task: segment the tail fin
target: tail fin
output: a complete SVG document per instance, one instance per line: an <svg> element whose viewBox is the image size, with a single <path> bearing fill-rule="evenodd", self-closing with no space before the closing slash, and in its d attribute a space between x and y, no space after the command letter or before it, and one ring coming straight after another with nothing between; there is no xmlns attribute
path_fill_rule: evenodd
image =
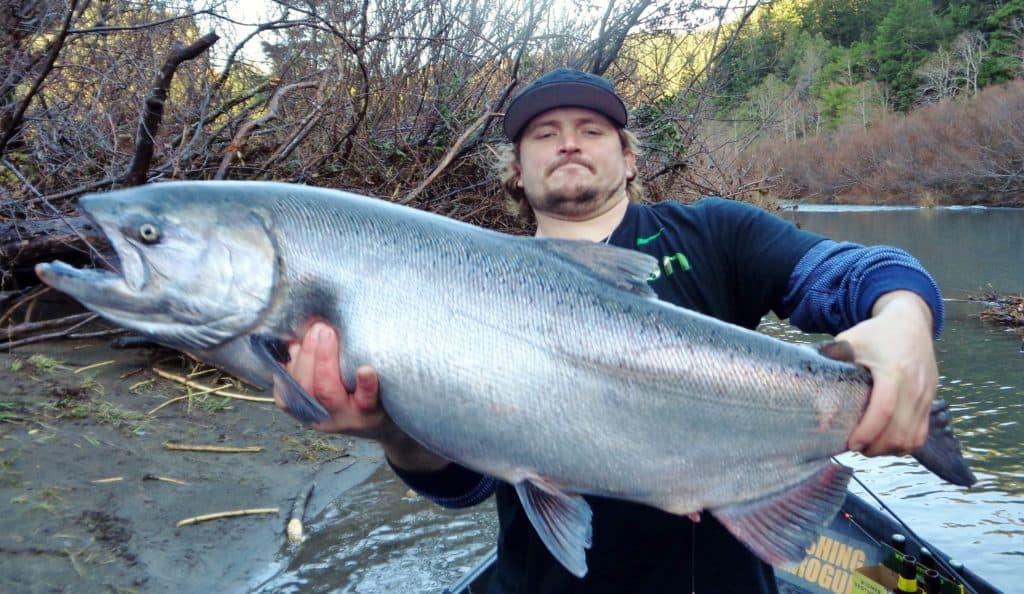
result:
<svg viewBox="0 0 1024 594"><path fill-rule="evenodd" d="M955 436L950 425L951 416L948 405L944 400L935 400L932 405L929 433L925 444L913 453L913 457L919 461L923 466L943 479L951 483L962 486L970 486L976 483L976 479L962 456L960 443Z"/></svg>

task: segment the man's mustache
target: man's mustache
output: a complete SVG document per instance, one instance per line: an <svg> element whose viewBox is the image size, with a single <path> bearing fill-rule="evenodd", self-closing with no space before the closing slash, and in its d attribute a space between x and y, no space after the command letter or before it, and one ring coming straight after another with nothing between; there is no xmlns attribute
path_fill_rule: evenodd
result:
<svg viewBox="0 0 1024 594"><path fill-rule="evenodd" d="M549 174L561 167L568 164L577 164L586 168L591 171L593 171L592 164L587 160L577 156L572 157L566 157L559 160L550 167L547 172Z"/></svg>

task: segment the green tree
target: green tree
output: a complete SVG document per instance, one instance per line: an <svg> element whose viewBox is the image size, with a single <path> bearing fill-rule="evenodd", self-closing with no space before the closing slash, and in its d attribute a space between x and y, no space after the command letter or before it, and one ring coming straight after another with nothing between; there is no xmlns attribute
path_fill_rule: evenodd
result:
<svg viewBox="0 0 1024 594"><path fill-rule="evenodd" d="M837 130L845 118L854 111L856 97L853 87L840 84L834 84L823 89L819 92L821 125L830 132Z"/></svg>
<svg viewBox="0 0 1024 594"><path fill-rule="evenodd" d="M999 9L1006 2L1002 0L934 0L934 6L937 13L942 15L952 30L957 33L967 30L982 28L987 18Z"/></svg>
<svg viewBox="0 0 1024 594"><path fill-rule="evenodd" d="M878 64L878 77L890 87L895 108L904 111L908 110L913 104L919 82L916 71L944 39L944 31L941 22L934 12L930 0L897 0L893 7L881 22L874 43L875 54Z"/></svg>
<svg viewBox="0 0 1024 594"><path fill-rule="evenodd" d="M830 47L827 57L827 62L822 68L819 78L819 84L824 85L839 83L851 86L863 81L874 79L877 72L871 43L859 42L849 48L841 47Z"/></svg>
<svg viewBox="0 0 1024 594"><path fill-rule="evenodd" d="M988 57L982 64L979 79L980 86L1008 81L1021 76L1022 70L1022 58L1024 58L1024 38L1020 29L1020 23L1024 21L1024 0L1010 0L985 20L985 28L989 33L989 50Z"/></svg>
<svg viewBox="0 0 1024 594"><path fill-rule="evenodd" d="M860 40L873 37L878 24L892 7L894 0L818 0L807 3L803 16L805 29L812 34L820 34L832 44L847 47Z"/></svg>
<svg viewBox="0 0 1024 594"><path fill-rule="evenodd" d="M715 74L722 82L725 92L724 103L735 105L743 101L749 91L762 82L767 75L772 74L784 79L791 63L780 62L783 51L802 26L795 2L780 2L763 5L755 11L754 16L735 44L717 65Z"/></svg>

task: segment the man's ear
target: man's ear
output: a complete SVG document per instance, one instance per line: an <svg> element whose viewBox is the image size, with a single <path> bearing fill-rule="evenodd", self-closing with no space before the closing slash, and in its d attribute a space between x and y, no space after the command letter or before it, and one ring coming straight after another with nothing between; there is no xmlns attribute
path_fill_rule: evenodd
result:
<svg viewBox="0 0 1024 594"><path fill-rule="evenodd" d="M625 150L624 153L624 157L626 164L626 180L633 180L637 176L636 161L636 154L629 150Z"/></svg>
<svg viewBox="0 0 1024 594"><path fill-rule="evenodd" d="M511 167L514 173L515 177L515 183L517 188L523 188L523 185L521 171L521 167L518 161L512 161Z"/></svg>

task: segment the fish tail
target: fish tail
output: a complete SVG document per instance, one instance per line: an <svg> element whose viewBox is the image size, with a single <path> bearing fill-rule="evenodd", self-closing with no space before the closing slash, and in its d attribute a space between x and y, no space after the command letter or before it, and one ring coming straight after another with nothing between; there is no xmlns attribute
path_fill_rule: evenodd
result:
<svg viewBox="0 0 1024 594"><path fill-rule="evenodd" d="M930 418L930 426L928 436L924 445L913 453L913 457L919 461L923 466L941 478L951 483L962 486L971 486L976 482L976 478L971 471L962 455L961 446L958 440L953 433L950 423L951 417L948 404L942 400L937 400L933 402Z"/></svg>

